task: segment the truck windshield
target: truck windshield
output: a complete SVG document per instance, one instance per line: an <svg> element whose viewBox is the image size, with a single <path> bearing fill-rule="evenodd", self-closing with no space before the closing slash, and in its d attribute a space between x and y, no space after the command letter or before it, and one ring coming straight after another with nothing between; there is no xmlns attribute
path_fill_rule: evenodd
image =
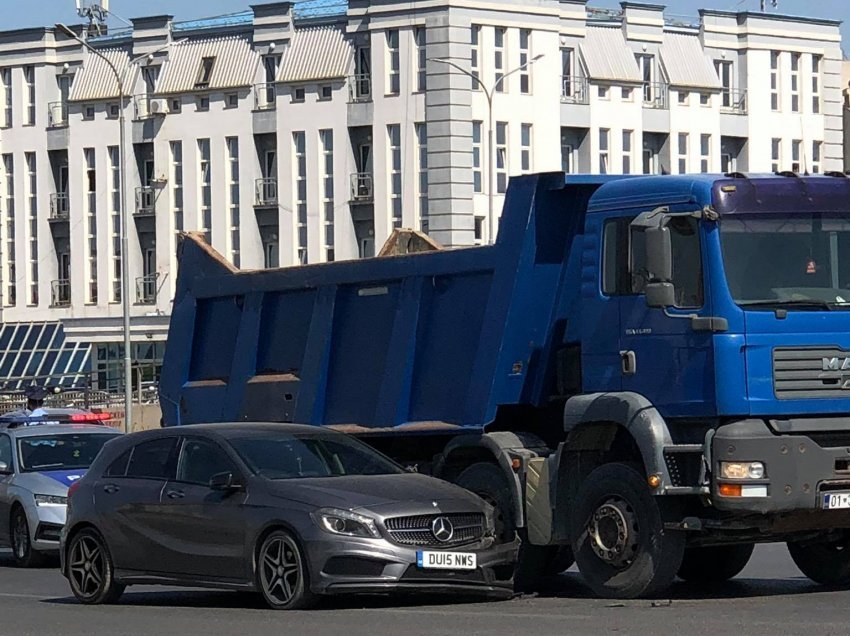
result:
<svg viewBox="0 0 850 636"><path fill-rule="evenodd" d="M728 285L735 302L742 307L770 309L780 307L796 310L834 310L850 308L850 220L826 215L798 216L755 215L723 218L719 223L724 264Z"/></svg>

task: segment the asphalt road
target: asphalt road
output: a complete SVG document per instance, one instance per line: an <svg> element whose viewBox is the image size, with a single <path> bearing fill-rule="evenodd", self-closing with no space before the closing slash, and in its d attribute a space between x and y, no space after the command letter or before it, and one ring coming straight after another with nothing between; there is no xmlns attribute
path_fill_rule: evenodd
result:
<svg viewBox="0 0 850 636"><path fill-rule="evenodd" d="M671 589L669 600L616 602L589 598L578 574L571 572L554 579L545 593L498 603L462 602L457 599L385 598L381 597L333 599L308 612L273 612L252 595L210 591L147 587L130 587L117 606L85 607L75 603L63 578L55 569L19 570L12 567L7 553L0 553L0 635L138 635L199 634L204 636L273 634L280 636L332 634L336 636L484 635L535 635L662 634L695 636L808 634L814 636L846 633L850 615L850 591L825 591L803 577L790 560L784 546L765 546L758 548L751 562L740 576L720 589L706 590L679 583Z"/></svg>

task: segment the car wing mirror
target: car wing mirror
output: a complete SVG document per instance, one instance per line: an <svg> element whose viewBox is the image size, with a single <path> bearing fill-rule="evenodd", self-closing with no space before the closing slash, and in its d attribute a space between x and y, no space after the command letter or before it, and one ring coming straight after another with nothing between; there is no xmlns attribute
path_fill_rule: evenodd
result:
<svg viewBox="0 0 850 636"><path fill-rule="evenodd" d="M227 492L241 489L242 485L237 482L232 472L227 471L213 475L210 479L209 486L212 490Z"/></svg>
<svg viewBox="0 0 850 636"><path fill-rule="evenodd" d="M12 473L12 471L8 463L0 461L0 475L8 475Z"/></svg>

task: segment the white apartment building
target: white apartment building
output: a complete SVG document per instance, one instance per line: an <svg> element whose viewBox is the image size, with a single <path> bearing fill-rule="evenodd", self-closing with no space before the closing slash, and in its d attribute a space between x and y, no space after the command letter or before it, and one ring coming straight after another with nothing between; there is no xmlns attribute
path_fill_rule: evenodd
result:
<svg viewBox="0 0 850 636"><path fill-rule="evenodd" d="M618 11L592 9L582 0L433 0L427 1L307 0L256 5L231 16L180 23L165 15L133 19L133 29L85 37L120 73L127 97L122 103L110 65L50 26L0 33L0 379L65 374L67 383L89 369L107 386L120 377L121 318L119 112L126 114L128 227L134 359L152 362L161 359L175 281L175 251L180 231L203 231L216 249L241 268L259 268L372 256L395 227L419 227L448 248L487 242L498 219L488 219L489 161L493 161L496 216L510 175L543 171L630 173L832 171L843 170L840 23L759 13L704 10L690 22L665 18L664 6L623 1Z"/></svg>

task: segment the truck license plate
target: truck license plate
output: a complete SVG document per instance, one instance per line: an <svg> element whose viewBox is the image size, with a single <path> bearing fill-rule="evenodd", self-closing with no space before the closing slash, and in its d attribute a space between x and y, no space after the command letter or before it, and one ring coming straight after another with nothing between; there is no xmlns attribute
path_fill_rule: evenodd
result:
<svg viewBox="0 0 850 636"><path fill-rule="evenodd" d="M425 551L417 551L417 566L424 569L466 570L474 570L477 566L477 555L473 553L449 552Z"/></svg>
<svg viewBox="0 0 850 636"><path fill-rule="evenodd" d="M823 494L823 509L827 509L831 510L838 509L850 509L850 491L832 492Z"/></svg>

